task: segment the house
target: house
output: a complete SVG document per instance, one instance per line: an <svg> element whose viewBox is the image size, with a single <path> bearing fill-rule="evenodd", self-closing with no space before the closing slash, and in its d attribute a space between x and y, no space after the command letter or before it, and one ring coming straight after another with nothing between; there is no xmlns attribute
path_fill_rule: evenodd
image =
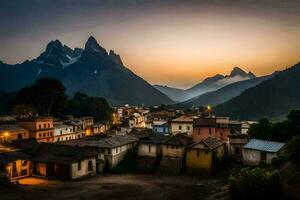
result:
<svg viewBox="0 0 300 200"><path fill-rule="evenodd" d="M242 156L243 158L242 152L244 145L248 143L248 136L245 134L241 134L241 133L239 134L230 134L229 137L229 142L228 153L231 160L238 161L238 162L242 161Z"/></svg>
<svg viewBox="0 0 300 200"><path fill-rule="evenodd" d="M187 147L186 164L186 169L187 173L199 173L208 175L215 169L218 164L220 164L224 156L225 152L225 145L224 141L220 140L210 137L208 137Z"/></svg>
<svg viewBox="0 0 300 200"><path fill-rule="evenodd" d="M160 123L156 124L153 124L152 128L152 132L155 133L165 134L169 134L169 128L170 128L168 123Z"/></svg>
<svg viewBox="0 0 300 200"><path fill-rule="evenodd" d="M138 143L138 150L137 167L139 171L146 172L146 173L153 172L158 166L161 159L162 153L162 144L169 138L161 134L152 134L141 138L140 139Z"/></svg>
<svg viewBox="0 0 300 200"><path fill-rule="evenodd" d="M41 143L37 149L33 154L30 159L33 164L33 175L40 177L59 179L71 179L71 180L94 175L96 174L96 153L77 147L70 146L66 145L56 144Z"/></svg>
<svg viewBox="0 0 300 200"><path fill-rule="evenodd" d="M92 136L88 137L78 140L66 141L62 143L64 144L74 146L81 147L92 150L100 155L97 156L103 156L103 158L105 162L105 165L104 163L106 169L110 169L116 166L119 162L123 160L128 150L133 149L136 145L138 141L137 137L127 135L123 136L120 135L110 136L109 137L105 136L98 135L96 136Z"/></svg>
<svg viewBox="0 0 300 200"><path fill-rule="evenodd" d="M242 151L243 157L243 164L246 165L250 165L254 166L259 164L261 162L265 162L269 165L271 163L273 158L275 158L282 153L283 149L284 149L285 143L283 143L271 141L256 139L251 139L243 148L243 153Z"/></svg>
<svg viewBox="0 0 300 200"><path fill-rule="evenodd" d="M163 143L162 154L162 159L159 166L159 173L164 174L178 175L183 171L185 167L185 163L186 147L191 144L193 143L192 137L181 134L177 134L172 136L167 140Z"/></svg>
<svg viewBox="0 0 300 200"><path fill-rule="evenodd" d="M31 138L37 138L35 139L39 142L54 142L54 135L53 122L53 118L51 117L31 117L29 118L22 118L17 120L17 125L18 125L23 128L29 130L30 139Z"/></svg>
<svg viewBox="0 0 300 200"><path fill-rule="evenodd" d="M92 127L92 131L93 135L102 134L106 133L110 128L110 123L108 121L104 121L102 122L94 123Z"/></svg>
<svg viewBox="0 0 300 200"><path fill-rule="evenodd" d="M73 131L75 135L75 139L79 139L85 137L85 135L84 124L82 120L77 118L72 118L74 119L64 121L63 124L72 126L73 127Z"/></svg>
<svg viewBox="0 0 300 200"><path fill-rule="evenodd" d="M216 119L211 117L208 118L202 117L194 120L193 128L193 132L192 136L195 142L196 141L201 141L206 138L209 137L217 138L216 137Z"/></svg>
<svg viewBox="0 0 300 200"><path fill-rule="evenodd" d="M54 125L54 142L58 142L63 141L76 139L76 135L74 131L73 130L73 126L69 125L65 125L64 124L60 125Z"/></svg>
<svg viewBox="0 0 300 200"><path fill-rule="evenodd" d="M28 160L29 156L26 154L15 148L3 145L0 145L0 171L4 172L12 182L18 180L18 179L28 177L30 174L30 161Z"/></svg>
<svg viewBox="0 0 300 200"><path fill-rule="evenodd" d="M0 142L10 142L14 140L23 139L29 138L30 137L29 132L29 130L25 129L20 126L16 124L5 124L1 125L0 126Z"/></svg>
<svg viewBox="0 0 300 200"><path fill-rule="evenodd" d="M191 136L193 132L193 125L194 119L188 116L183 115L177 118L172 120L171 123L171 132L174 136L175 135L179 133L186 133Z"/></svg>

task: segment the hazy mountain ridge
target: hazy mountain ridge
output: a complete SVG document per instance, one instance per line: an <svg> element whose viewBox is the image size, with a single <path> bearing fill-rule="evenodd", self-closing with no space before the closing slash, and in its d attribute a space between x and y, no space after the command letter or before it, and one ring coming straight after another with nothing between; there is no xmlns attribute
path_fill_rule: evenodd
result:
<svg viewBox="0 0 300 200"><path fill-rule="evenodd" d="M165 94L173 100L177 102L183 102L192 99L208 92L214 91L231 84L236 82L243 81L255 78L257 77L251 72L246 72L240 68L238 67L234 67L229 75L226 75L218 74L214 76L206 78L206 79L190 88L183 90L166 86L156 85L155 87L163 93Z"/></svg>
<svg viewBox="0 0 300 200"><path fill-rule="evenodd" d="M239 95L244 91L249 88L253 87L274 76L274 74L269 75L255 78L248 80L236 82L225 86L215 91L209 92L203 94L181 103L175 106L183 108L188 108L192 106L204 106L206 105L215 106L219 104L223 103Z"/></svg>
<svg viewBox="0 0 300 200"><path fill-rule="evenodd" d="M95 38L91 37L87 40L84 49L77 48L73 49L63 44L58 40L52 41L48 44L45 51L35 59L16 65L8 65L0 62L0 91L15 91L21 88L29 85L33 83L35 79L47 77L57 78L62 81L66 87L69 94L73 94L76 92L83 92L89 95L105 97L110 103L117 104L124 104L126 103L138 105L143 104L150 105L167 104L174 103L171 99L157 90L144 80L123 65L121 57L112 51L108 54L106 50L98 44Z"/></svg>
<svg viewBox="0 0 300 200"><path fill-rule="evenodd" d="M250 88L246 90L238 96L224 103L217 106L213 109L216 114L229 116L233 118L240 119L258 119L264 117L278 118L285 115L289 110L294 109L300 108L300 63L299 63L285 70L278 73L273 77L254 87Z"/></svg>

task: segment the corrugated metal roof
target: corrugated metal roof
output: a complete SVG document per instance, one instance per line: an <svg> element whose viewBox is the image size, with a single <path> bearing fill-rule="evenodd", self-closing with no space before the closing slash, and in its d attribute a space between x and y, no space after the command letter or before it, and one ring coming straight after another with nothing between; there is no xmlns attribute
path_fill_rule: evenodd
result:
<svg viewBox="0 0 300 200"><path fill-rule="evenodd" d="M270 152L277 152L286 144L284 143L276 142L264 140L256 139L251 139L244 147L244 148L257 150L261 151Z"/></svg>

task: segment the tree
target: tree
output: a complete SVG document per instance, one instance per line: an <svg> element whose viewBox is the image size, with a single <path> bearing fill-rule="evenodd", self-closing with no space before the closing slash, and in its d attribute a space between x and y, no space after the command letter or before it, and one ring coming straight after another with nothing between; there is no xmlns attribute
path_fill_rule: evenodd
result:
<svg viewBox="0 0 300 200"><path fill-rule="evenodd" d="M300 162L300 135L298 135L294 137L287 143L286 150L289 155L290 158L295 162Z"/></svg>
<svg viewBox="0 0 300 200"><path fill-rule="evenodd" d="M46 116L52 115L56 116L61 114L67 102L67 96L65 92L66 89L61 82L55 79L49 78L41 79L37 80L34 84L28 87L22 88L10 102L11 107L18 105L23 105L35 107L39 114L44 115L48 115Z"/></svg>
<svg viewBox="0 0 300 200"><path fill-rule="evenodd" d="M76 93L74 96L68 103L65 110L65 114L70 114L76 117L90 116L94 117L95 122L96 121L107 120L111 120L112 118L112 110L109 105L105 98L97 97L89 97L88 95L81 93Z"/></svg>

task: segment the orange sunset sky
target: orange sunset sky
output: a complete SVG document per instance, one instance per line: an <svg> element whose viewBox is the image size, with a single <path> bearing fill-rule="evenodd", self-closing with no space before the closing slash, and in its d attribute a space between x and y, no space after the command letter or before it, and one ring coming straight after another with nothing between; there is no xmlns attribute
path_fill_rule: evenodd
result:
<svg viewBox="0 0 300 200"><path fill-rule="evenodd" d="M37 57L45 48L49 41L57 39L71 47L83 47L89 35L93 35L104 48L111 49L120 54L126 66L152 84L160 84L183 88L187 88L209 76L219 73L228 74L234 66L238 66L257 75L263 75L271 73L275 70L281 70L300 61L300 8L299 1L272 1L268 0L256 1L160 1L124 1L100 1L64 0L60 1L49 1L49 5L36 3L27 5L28 1L20 1L20 5L4 1L0 3L0 24L2 28L0 35L0 61L13 64Z"/></svg>

